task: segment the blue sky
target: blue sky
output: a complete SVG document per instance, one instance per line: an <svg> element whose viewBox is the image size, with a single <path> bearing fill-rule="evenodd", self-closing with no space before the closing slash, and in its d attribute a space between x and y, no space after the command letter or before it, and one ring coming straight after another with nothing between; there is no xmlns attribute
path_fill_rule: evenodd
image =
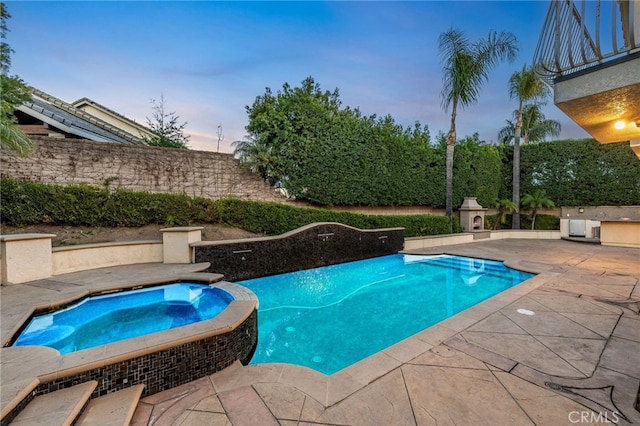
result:
<svg viewBox="0 0 640 426"><path fill-rule="evenodd" d="M144 2L57 2L8 1L10 31L7 41L14 50L11 71L33 86L70 103L85 96L143 124L153 111L150 101L164 95L166 107L186 121L192 149L217 150L217 126L222 125L221 152L231 152L230 142L244 138L247 119L245 108L269 87L275 92L286 82L295 87L310 75L325 90L339 89L343 106L359 107L364 114L390 115L401 125L412 125L416 120L429 126L432 136L448 130L450 116L441 109L442 67L437 46L439 34L453 27L465 31L473 40L486 36L489 30L510 31L518 37L520 52L515 62L498 66L484 88L477 104L458 113L458 137L479 133L482 139L492 143L517 104L508 98L507 83L511 73L531 63L549 2L533 1L294 2L185 2L148 1ZM562 138L588 136L549 101L544 114L562 123Z"/></svg>

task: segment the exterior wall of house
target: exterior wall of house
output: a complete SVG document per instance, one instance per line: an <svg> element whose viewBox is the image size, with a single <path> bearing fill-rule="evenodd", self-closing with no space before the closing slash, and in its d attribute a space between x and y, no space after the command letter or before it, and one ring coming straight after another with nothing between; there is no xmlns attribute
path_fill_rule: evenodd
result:
<svg viewBox="0 0 640 426"><path fill-rule="evenodd" d="M285 198L255 175L242 169L238 160L230 154L200 151L115 144L97 142L48 138L33 138L36 146L31 156L23 158L8 150L2 150L0 157L0 176L26 181L65 185L82 183L103 185L108 181L111 188L120 188L136 191L146 191L156 193L175 193L217 199L234 196L247 200L284 202Z"/></svg>
<svg viewBox="0 0 640 426"><path fill-rule="evenodd" d="M89 104L83 104L77 107L89 114L90 114L101 120L106 122L111 125L135 136L141 138L145 136L152 138L153 134L142 126L135 126L130 123L119 118L101 109Z"/></svg>

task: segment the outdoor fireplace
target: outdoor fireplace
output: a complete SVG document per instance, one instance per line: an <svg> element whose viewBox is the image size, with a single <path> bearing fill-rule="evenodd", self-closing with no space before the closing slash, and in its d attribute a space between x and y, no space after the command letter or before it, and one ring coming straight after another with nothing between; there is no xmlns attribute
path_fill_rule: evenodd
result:
<svg viewBox="0 0 640 426"><path fill-rule="evenodd" d="M460 224L465 232L481 231L484 230L484 217L487 209L478 204L475 197L465 197L462 205L459 210L460 220Z"/></svg>

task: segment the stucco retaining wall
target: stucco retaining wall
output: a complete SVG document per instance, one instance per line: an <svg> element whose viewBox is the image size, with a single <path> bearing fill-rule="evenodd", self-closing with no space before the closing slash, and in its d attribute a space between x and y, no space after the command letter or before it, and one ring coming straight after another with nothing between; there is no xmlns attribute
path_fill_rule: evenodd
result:
<svg viewBox="0 0 640 426"><path fill-rule="evenodd" d="M132 241L124 242L102 243L63 247L56 247L51 250L52 266L52 275L56 275L99 268L144 263L158 263L163 262L163 245L161 241Z"/></svg>

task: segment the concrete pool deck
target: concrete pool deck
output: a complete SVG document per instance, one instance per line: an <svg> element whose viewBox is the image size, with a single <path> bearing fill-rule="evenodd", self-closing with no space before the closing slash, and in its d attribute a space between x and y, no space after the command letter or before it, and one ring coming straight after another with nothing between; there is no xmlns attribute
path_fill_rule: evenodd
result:
<svg viewBox="0 0 640 426"><path fill-rule="evenodd" d="M635 407L640 386L640 250L587 244L558 240L497 240L410 251L417 254L445 253L502 260L509 266L540 274L534 278L330 376L302 367L288 364L234 365L222 371L179 387L143 398L138 405L132 424L177 425L228 424L238 425L301 424L349 425L504 424L569 425L591 423L640 424L640 414ZM21 314L16 306L22 293L26 304L46 290L27 284L2 288L2 337ZM99 269L101 279L134 281L152 273L161 274L162 264ZM53 277L61 285L90 285L88 272Z"/></svg>

